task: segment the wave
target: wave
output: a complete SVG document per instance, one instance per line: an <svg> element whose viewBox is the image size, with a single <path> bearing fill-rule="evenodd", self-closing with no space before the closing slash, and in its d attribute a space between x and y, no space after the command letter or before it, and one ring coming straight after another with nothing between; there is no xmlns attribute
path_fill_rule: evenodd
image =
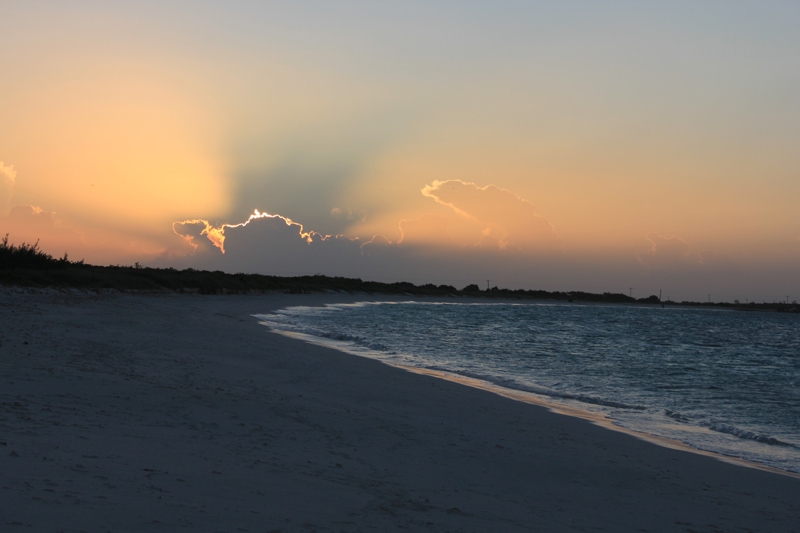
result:
<svg viewBox="0 0 800 533"><path fill-rule="evenodd" d="M628 404L611 400L585 395L565 393L555 393L554 396L557 397L574 400L584 403L620 409L645 411L647 407L642 405Z"/></svg>
<svg viewBox="0 0 800 533"><path fill-rule="evenodd" d="M524 384L512 379L504 378L477 373L455 370L446 367L438 366L426 366L426 369L442 371L482 380L509 389L533 393L539 395L557 399L571 400L593 405L629 410L646 410L647 406L632 404L628 404L613 400L587 395L557 391L543 387Z"/></svg>
<svg viewBox="0 0 800 533"><path fill-rule="evenodd" d="M787 442L782 441L773 437L769 437L735 427L727 424L717 423L713 423L706 425L710 430L731 435L746 440L750 440L769 445L782 446L797 448L797 446Z"/></svg>
<svg viewBox="0 0 800 533"><path fill-rule="evenodd" d="M665 415L677 421L684 423L689 423L690 419L684 415L680 413L667 409L665 409Z"/></svg>
<svg viewBox="0 0 800 533"><path fill-rule="evenodd" d="M266 326L276 332L284 332L297 333L323 339L348 343L377 352L389 352L389 347L377 342L372 341L360 336L338 331L320 331L312 327L295 323L284 319L284 315L255 315L260 321L259 323Z"/></svg>
<svg viewBox="0 0 800 533"><path fill-rule="evenodd" d="M381 343L371 342L362 337L345 333L335 332L310 332L306 333L322 338L345 342L349 342L374 351L383 352L388 352L389 348Z"/></svg>

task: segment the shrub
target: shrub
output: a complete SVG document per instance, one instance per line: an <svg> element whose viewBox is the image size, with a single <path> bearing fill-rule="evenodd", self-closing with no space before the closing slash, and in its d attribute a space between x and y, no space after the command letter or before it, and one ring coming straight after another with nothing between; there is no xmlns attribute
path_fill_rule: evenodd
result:
<svg viewBox="0 0 800 533"><path fill-rule="evenodd" d="M66 254L62 259L54 259L52 255L46 253L39 249L39 243L38 239L34 244L23 243L18 245L9 244L9 236L7 233L0 242L0 269L28 268L29 269L44 269L59 268L70 264Z"/></svg>

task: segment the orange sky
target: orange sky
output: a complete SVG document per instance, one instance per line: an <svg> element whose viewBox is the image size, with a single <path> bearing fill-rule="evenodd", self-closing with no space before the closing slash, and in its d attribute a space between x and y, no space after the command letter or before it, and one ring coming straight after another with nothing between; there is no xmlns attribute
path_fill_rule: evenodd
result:
<svg viewBox="0 0 800 533"><path fill-rule="evenodd" d="M91 262L220 268L224 270L287 274L324 273L464 285L489 278L510 287L650 293L669 289L677 299L698 299L711 292L723 299L777 299L800 294L800 177L800 37L794 29L800 10L795 3L676 3L646 6L631 2L492 5L488 3L381 3L230 5L219 2L121 5L100 2L77 5L10 1L0 7L7 28L0 37L0 232L15 242L39 240L45 251ZM320 238L307 243L292 224L274 225L262 217L242 227L255 210L293 220ZM226 254L207 238L209 234L226 237Z"/></svg>

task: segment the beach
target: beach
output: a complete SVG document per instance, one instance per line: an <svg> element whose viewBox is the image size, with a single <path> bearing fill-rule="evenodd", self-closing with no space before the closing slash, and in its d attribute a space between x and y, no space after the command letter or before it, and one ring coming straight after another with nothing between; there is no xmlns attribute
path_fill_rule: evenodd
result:
<svg viewBox="0 0 800 533"><path fill-rule="evenodd" d="M2 288L0 296L0 527L5 531L389 531L646 531L655 532L800 531L800 478L726 462L698 453L665 447L570 416L465 385L415 373L272 333L252 316L290 305L310 305L371 299L356 295L198 295L132 294Z"/></svg>

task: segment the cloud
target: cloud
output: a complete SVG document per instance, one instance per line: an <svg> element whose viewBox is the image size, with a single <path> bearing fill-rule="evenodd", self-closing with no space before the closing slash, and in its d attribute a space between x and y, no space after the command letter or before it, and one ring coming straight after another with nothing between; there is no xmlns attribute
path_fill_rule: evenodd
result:
<svg viewBox="0 0 800 533"><path fill-rule="evenodd" d="M44 230L51 230L55 228L55 213L46 211L37 206L29 205L23 206L16 206L10 210L10 212L4 219L4 223L13 228L24 228L26 232L33 233Z"/></svg>
<svg viewBox="0 0 800 533"><path fill-rule="evenodd" d="M73 220L64 219L55 212L32 205L19 205L13 207L6 216L0 216L0 237L9 234L9 241L14 244L26 243L31 244L38 242L41 250L56 257L61 257L67 252L71 260L82 260L94 264L132 264L137 261L148 264L155 258L177 257L186 255L185 250L174 246L170 247L159 239L113 228L100 228L93 226L82 225Z"/></svg>
<svg viewBox="0 0 800 533"><path fill-rule="evenodd" d="M10 242L17 244L25 243L32 244L39 242L41 249L54 255L62 256L66 251L85 247L85 242L81 233L64 227L57 221L56 213L34 205L19 205L10 207L17 174L13 166L7 166L0 160L0 238L8 233Z"/></svg>
<svg viewBox="0 0 800 533"><path fill-rule="evenodd" d="M403 221L404 239L402 243L391 241L380 234L366 240L338 235L326 235L306 229L303 225L281 216L256 212L243 223L214 225L204 220L189 220L175 223L174 229L191 253L182 257L166 256L160 260L163 266L255 273L270 275L291 276L321 274L390 282L407 281L418 283L444 283L464 286L490 277L502 285L502 280L523 280L536 271L539 282L544 282L548 262L544 259L532 265L529 255L513 250L484 249L458 246L448 249L427 245L414 238L413 233L418 230L425 236L429 228L446 232L447 218L436 215L425 215L417 219Z"/></svg>
<svg viewBox="0 0 800 533"><path fill-rule="evenodd" d="M194 219L178 222L173 222L172 227L173 232L189 244L195 252L201 251L207 251L212 245L218 247L224 254L224 232L221 236L222 240L216 237L219 232L208 221L200 219ZM208 239L202 239L205 235Z"/></svg>
<svg viewBox="0 0 800 533"><path fill-rule="evenodd" d="M641 264L651 268L667 268L672 269L681 267L696 266L700 264L700 259L698 254L692 251L688 242L676 236L665 236L654 233L649 233L646 237L651 244L650 248L646 253L639 254L638 258Z"/></svg>
<svg viewBox="0 0 800 533"><path fill-rule="evenodd" d="M15 184L16 176L16 172L13 165L6 166L3 161L0 161L0 215L6 214L10 206Z"/></svg>
<svg viewBox="0 0 800 533"><path fill-rule="evenodd" d="M84 248L86 243L81 233L63 227L58 224L54 212L44 210L37 206L30 205L14 206L6 216L0 217L0 233L4 235L8 234L10 241L16 244L26 243L31 244L39 242L41 249L58 256L62 256L65 252Z"/></svg>
<svg viewBox="0 0 800 533"><path fill-rule="evenodd" d="M646 237L651 244L650 249L646 252L638 255L638 259L641 264L650 269L660 271L685 271L713 273L736 271L738 267L729 257L722 253L709 249L703 249L699 250L683 239L676 236L666 236L650 232Z"/></svg>
<svg viewBox="0 0 800 533"><path fill-rule="evenodd" d="M286 275L324 273L334 275L359 275L362 271L362 241L338 235L334 236L305 231L298 223L288 223L280 216L253 218L250 223L235 226L228 229L229 239L226 243L229 257L238 264L245 265L248 270Z"/></svg>
<svg viewBox="0 0 800 533"><path fill-rule="evenodd" d="M393 272L397 280L414 271L434 276L472 271L501 271L496 264L510 261L527 271L532 267L530 260L537 255L537 265L543 265L544 256L536 252L558 250L560 239L549 222L535 213L533 205L510 192L494 186L479 187L472 183L455 180L445 182L436 181L423 189L423 195L451 208L445 214L427 213L417 217L401 219L398 223L400 238L393 242L380 234L362 238L316 232L286 216L255 210L241 223L214 223L202 218L177 221L172 224L173 232L190 247L179 264L205 269L287 275L318 273L348 276L366 276L373 279L384 278ZM334 207L329 212L331 217L352 220L363 216L360 212ZM465 263L463 258L471 255L474 261ZM174 261L175 255L162 258Z"/></svg>
<svg viewBox="0 0 800 533"><path fill-rule="evenodd" d="M422 188L422 194L451 209L463 218L475 224L474 243L484 245L495 243L501 249L508 248L522 250L554 250L560 248L561 241L552 224L545 218L537 214L534 205L510 191L491 185L480 187L474 183L457 180L437 181Z"/></svg>
<svg viewBox="0 0 800 533"><path fill-rule="evenodd" d="M263 213L256 209L245 222L234 224L225 223L216 227L211 224L206 220L200 219L192 219L173 223L172 228L174 233L183 239L197 251L202 241L198 242L203 235L225 255L226 229L243 228L255 220L264 219L270 219L283 222L286 226L293 227L299 237L309 243L316 239L326 240L331 237L313 231L305 232L303 225L283 216L275 214Z"/></svg>
<svg viewBox="0 0 800 533"><path fill-rule="evenodd" d="M242 223L215 226L205 220L197 219L173 223L173 231L191 246L193 253L182 260L183 266L233 272L254 272L279 275L294 275L324 273L330 275L357 276L364 272L363 265L378 253L397 246L381 236L377 236L367 242L339 235L328 235L305 229L303 225L281 215L264 213L257 210ZM173 264L175 258L168 258Z"/></svg>

